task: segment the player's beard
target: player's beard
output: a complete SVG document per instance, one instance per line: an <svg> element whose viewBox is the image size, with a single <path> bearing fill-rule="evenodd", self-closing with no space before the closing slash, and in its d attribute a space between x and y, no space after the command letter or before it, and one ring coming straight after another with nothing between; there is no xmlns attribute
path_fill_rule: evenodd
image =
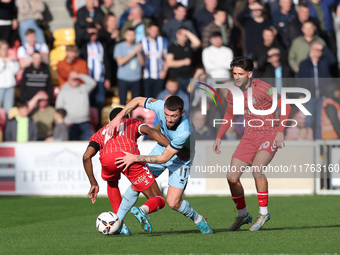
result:
<svg viewBox="0 0 340 255"><path fill-rule="evenodd" d="M178 126L181 121L181 117L183 116L180 116L177 120L171 123L167 122L166 123L168 129L171 129Z"/></svg>
<svg viewBox="0 0 340 255"><path fill-rule="evenodd" d="M250 79L248 78L238 78L236 79L235 80L235 85L241 89L245 89L247 85L248 84Z"/></svg>

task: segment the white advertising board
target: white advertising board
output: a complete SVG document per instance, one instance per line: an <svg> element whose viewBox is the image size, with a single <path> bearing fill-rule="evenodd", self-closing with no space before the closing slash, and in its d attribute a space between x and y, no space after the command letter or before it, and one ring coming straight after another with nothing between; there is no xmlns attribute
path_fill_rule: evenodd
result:
<svg viewBox="0 0 340 255"><path fill-rule="evenodd" d="M30 143L2 143L1 147L9 147L14 148L15 156L10 159L14 162L14 166L12 170L6 169L6 173L11 170L11 177L14 177L14 188L9 191L4 191L4 189L0 189L0 194L19 195L37 195L60 196L86 196L90 187L89 181L83 167L82 157L88 144L87 142L65 142L55 143L34 142ZM99 195L107 195L106 182L101 179L101 167L98 154L92 159L94 174L100 187ZM186 194L198 195L205 193L205 182L194 178L189 180L187 187ZM167 193L168 183L168 170L156 179L163 192ZM147 154L151 151L155 144L154 142L140 142L139 147L141 154ZM119 185L122 195L130 184L126 177L122 175ZM4 174L5 171L0 169Z"/></svg>

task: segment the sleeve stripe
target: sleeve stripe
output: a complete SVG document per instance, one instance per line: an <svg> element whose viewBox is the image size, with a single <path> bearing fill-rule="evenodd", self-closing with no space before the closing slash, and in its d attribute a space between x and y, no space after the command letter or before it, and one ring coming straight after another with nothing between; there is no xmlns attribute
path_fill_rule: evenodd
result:
<svg viewBox="0 0 340 255"><path fill-rule="evenodd" d="M146 104L148 100L150 97L146 98L146 99L144 103L144 108L146 108Z"/></svg>
<svg viewBox="0 0 340 255"><path fill-rule="evenodd" d="M174 149L179 151L180 149L181 148L177 148L170 143L170 146Z"/></svg>
<svg viewBox="0 0 340 255"><path fill-rule="evenodd" d="M141 127L148 124L144 123L143 123L139 125L138 128L138 132L139 134L144 135L140 130Z"/></svg>
<svg viewBox="0 0 340 255"><path fill-rule="evenodd" d="M100 146L97 142L93 141L91 141L88 146L93 147L96 151L97 153L100 149Z"/></svg>

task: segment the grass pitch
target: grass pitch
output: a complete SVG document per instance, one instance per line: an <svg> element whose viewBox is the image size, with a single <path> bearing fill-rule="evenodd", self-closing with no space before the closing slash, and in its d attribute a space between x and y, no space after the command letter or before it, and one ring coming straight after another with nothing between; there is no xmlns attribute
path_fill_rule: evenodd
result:
<svg viewBox="0 0 340 255"><path fill-rule="evenodd" d="M153 234L145 234L141 229L136 219L129 213L125 221L132 232L132 236L103 236L95 228L95 219L101 212L111 210L108 199L104 197L99 198L94 206L88 198L51 197L0 197L0 254L35 254L185 254L335 254L340 252L340 196L303 196L277 197L271 196L269 209L272 217L259 232L249 232L246 224L238 232L227 232L226 228L232 223L236 214L233 203L230 197L190 197L186 198L198 212L205 216L216 233L212 235L201 235L190 220L166 207L160 211L149 215L153 230ZM246 198L247 207L255 220L258 213L257 197L251 196ZM142 204L146 199L140 198L136 205Z"/></svg>

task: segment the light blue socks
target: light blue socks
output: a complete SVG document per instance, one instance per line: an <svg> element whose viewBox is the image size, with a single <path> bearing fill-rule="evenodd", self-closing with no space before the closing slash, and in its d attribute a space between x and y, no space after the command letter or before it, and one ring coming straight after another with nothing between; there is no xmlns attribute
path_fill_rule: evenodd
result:
<svg viewBox="0 0 340 255"><path fill-rule="evenodd" d="M178 212L189 218L190 218L194 221L196 221L198 218L199 214L193 209L188 201L184 200L183 200L181 205L179 209L178 208Z"/></svg>
<svg viewBox="0 0 340 255"><path fill-rule="evenodd" d="M130 185L129 187L124 194L122 201L118 210L117 215L121 221L123 221L126 215L132 207L133 207L137 200L139 195L139 192L133 191Z"/></svg>

